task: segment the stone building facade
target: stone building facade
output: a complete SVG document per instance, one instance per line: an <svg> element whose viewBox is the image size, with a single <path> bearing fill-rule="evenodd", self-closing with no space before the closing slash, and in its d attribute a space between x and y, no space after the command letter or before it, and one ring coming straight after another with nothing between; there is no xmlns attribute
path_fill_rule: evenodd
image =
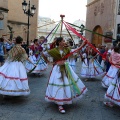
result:
<svg viewBox="0 0 120 120"><path fill-rule="evenodd" d="M88 0L87 3L87 9L86 24L86 28L94 32L98 32L97 33L105 35L110 37L116 39L117 29L117 23L118 25L117 21L119 21L120 23L120 19L118 18L117 20L117 16L118 4L119 0ZM86 38L88 38L92 43L96 44L96 46L99 44L103 44L112 43L112 39L107 38L103 37L100 36L86 31Z"/></svg>
<svg viewBox="0 0 120 120"><path fill-rule="evenodd" d="M7 20L8 20L8 0L0 0L0 17L1 19L0 19L0 38L3 34L6 34L7 31ZM1 17L2 17L2 18Z"/></svg>
<svg viewBox="0 0 120 120"><path fill-rule="evenodd" d="M24 41L28 40L27 39L27 30L28 22L28 18L26 14L24 14L24 11L22 9L22 4L23 0L15 0L17 1L11 0L0 0L0 6L6 5L4 6L9 10L6 16L6 19L4 19L5 24L4 29L5 30L3 30L6 35L6 33L9 34L10 30L9 31L9 27L7 27L8 25L13 29L11 30L15 33L13 33L13 37L15 37L19 35L23 37ZM35 5L36 9L36 11L33 17L30 17L30 24L29 39L32 40L35 38L36 38L37 34L37 30L38 18L38 12L39 6L38 8L39 2L39 0L31 0L31 6L34 5ZM29 1L30 0L26 0L27 4ZM0 29L0 33L3 34L3 31L2 33ZM3 5L1 4L2 2L3 4Z"/></svg>

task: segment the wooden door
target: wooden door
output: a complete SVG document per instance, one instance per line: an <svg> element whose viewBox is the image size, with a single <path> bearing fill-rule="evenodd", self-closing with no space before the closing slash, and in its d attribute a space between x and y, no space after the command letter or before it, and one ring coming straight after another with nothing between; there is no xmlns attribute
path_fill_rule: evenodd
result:
<svg viewBox="0 0 120 120"><path fill-rule="evenodd" d="M96 47L100 44L102 44L102 36L95 34L93 34L92 39L92 43L96 45ZM100 26L96 26L98 27L95 27L94 32L101 34L103 34L102 29Z"/></svg>

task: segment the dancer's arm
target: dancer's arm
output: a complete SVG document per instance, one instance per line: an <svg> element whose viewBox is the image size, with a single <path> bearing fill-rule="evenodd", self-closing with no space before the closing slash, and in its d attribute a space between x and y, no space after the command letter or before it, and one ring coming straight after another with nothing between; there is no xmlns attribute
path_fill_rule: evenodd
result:
<svg viewBox="0 0 120 120"><path fill-rule="evenodd" d="M36 65L32 63L32 62L28 57L27 60L36 67Z"/></svg>
<svg viewBox="0 0 120 120"><path fill-rule="evenodd" d="M44 54L43 52L42 54L41 54L47 64L48 63L50 62Z"/></svg>
<svg viewBox="0 0 120 120"><path fill-rule="evenodd" d="M64 65L65 61L66 60L61 60L63 61L59 61L55 64L60 65Z"/></svg>
<svg viewBox="0 0 120 120"><path fill-rule="evenodd" d="M45 54L49 55L47 54L49 53L45 53L48 51L45 52L41 54L47 64L48 62L49 65L53 65L54 63L55 62L50 62Z"/></svg>
<svg viewBox="0 0 120 120"><path fill-rule="evenodd" d="M95 59L99 54L98 53L91 59Z"/></svg>
<svg viewBox="0 0 120 120"><path fill-rule="evenodd" d="M4 41L10 44L12 44L12 42L8 40L8 39L3 36L2 39L3 37Z"/></svg>

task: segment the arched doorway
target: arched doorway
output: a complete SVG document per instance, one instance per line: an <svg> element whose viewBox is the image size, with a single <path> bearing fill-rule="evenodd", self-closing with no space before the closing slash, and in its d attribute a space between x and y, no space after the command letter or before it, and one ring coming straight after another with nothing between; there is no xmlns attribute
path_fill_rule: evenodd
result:
<svg viewBox="0 0 120 120"><path fill-rule="evenodd" d="M92 34L92 43L96 45L96 47L100 44L102 44L102 36L96 34ZM100 34L104 34L103 33L102 29L99 25L97 26L92 30L95 32Z"/></svg>

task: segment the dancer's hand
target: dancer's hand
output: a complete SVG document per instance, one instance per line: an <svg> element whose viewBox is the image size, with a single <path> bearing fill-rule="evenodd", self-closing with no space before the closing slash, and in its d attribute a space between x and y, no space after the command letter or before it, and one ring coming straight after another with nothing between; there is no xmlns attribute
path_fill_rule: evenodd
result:
<svg viewBox="0 0 120 120"><path fill-rule="evenodd" d="M85 40L84 39L83 44L87 44L87 40Z"/></svg>
<svg viewBox="0 0 120 120"><path fill-rule="evenodd" d="M62 60L62 61L57 62L57 65L64 65L65 61L66 60Z"/></svg>

